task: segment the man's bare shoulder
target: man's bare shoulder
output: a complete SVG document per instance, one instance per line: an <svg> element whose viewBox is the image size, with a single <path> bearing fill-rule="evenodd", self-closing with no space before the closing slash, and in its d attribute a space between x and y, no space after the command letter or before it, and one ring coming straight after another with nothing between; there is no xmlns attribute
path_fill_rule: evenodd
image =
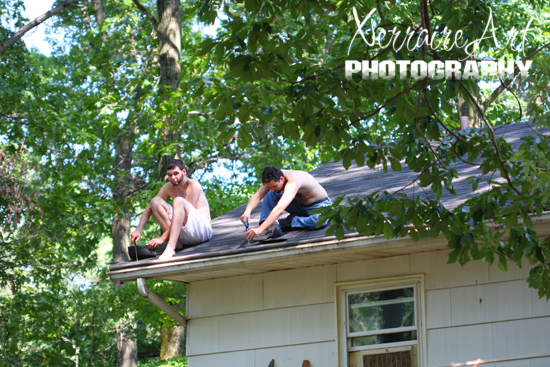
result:
<svg viewBox="0 0 550 367"><path fill-rule="evenodd" d="M202 190L202 186L199 181L195 179L190 178L188 179L189 185L189 187L195 190L199 189Z"/></svg>
<svg viewBox="0 0 550 367"><path fill-rule="evenodd" d="M171 197L175 197L173 196L176 195L176 188L172 183L168 182L166 182L161 189L162 190L163 190L170 194Z"/></svg>
<svg viewBox="0 0 550 367"><path fill-rule="evenodd" d="M285 169L281 169L286 179L288 180L296 178L302 171Z"/></svg>
<svg viewBox="0 0 550 367"><path fill-rule="evenodd" d="M305 182L303 181L315 180L312 175L307 172L298 170L282 170L288 182L292 182L294 181L298 183Z"/></svg>
<svg viewBox="0 0 550 367"><path fill-rule="evenodd" d="M166 182L161 188L157 194L157 195L165 200L169 198L174 198L177 194L174 186L169 182Z"/></svg>

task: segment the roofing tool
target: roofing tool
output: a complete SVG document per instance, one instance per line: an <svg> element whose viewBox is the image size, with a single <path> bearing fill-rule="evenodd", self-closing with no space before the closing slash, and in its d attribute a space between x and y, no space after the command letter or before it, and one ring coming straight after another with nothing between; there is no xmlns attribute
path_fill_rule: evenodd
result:
<svg viewBox="0 0 550 367"><path fill-rule="evenodd" d="M249 230L249 221L247 217L246 222L246 232L250 231ZM252 245L251 244L250 240L248 240L248 246Z"/></svg>

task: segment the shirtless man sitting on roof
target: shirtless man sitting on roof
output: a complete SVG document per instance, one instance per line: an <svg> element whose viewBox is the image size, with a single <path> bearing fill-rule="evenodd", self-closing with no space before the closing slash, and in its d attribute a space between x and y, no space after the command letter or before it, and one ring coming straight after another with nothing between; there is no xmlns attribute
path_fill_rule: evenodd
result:
<svg viewBox="0 0 550 367"><path fill-rule="evenodd" d="M185 245L192 245L208 241L212 236L211 219L209 205L202 188L199 182L186 176L185 164L180 160L173 160L167 163L167 173L169 180L152 200L141 216L140 221L136 229L131 235L131 242L135 244L140 239L142 230L152 214L161 226L163 233L159 238L155 238L149 241L149 248L153 249L167 241L167 247L158 259L163 260L173 257L176 249L180 249ZM173 207L166 202L169 197L173 198Z"/></svg>
<svg viewBox="0 0 550 367"><path fill-rule="evenodd" d="M291 214L274 227L272 237L279 236L288 231L299 229L315 229L318 225L318 214L311 214L312 210L325 206L331 205L332 203L325 190L309 173L295 170L282 170L273 166L267 166L262 173L262 184L258 191L252 196L240 220L246 225L252 211L263 198L259 227L250 229L246 234L249 241L269 228L272 224L276 223L277 219L284 210ZM320 226L326 226L326 222Z"/></svg>

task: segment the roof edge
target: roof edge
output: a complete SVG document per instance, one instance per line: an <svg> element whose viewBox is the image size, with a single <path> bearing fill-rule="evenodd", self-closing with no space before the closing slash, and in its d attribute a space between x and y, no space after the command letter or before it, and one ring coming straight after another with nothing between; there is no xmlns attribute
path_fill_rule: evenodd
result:
<svg viewBox="0 0 550 367"><path fill-rule="evenodd" d="M273 262L282 262L299 256L310 255L322 255L328 252L351 254L355 252L374 252L382 249L387 250L395 248L409 248L411 253L417 248L425 247L427 245L441 249L447 248L447 239L443 236L423 238L416 242L408 236L388 240L381 236L367 236L354 233L345 236L342 240L338 241L335 236L327 237L316 240L310 240L294 241L283 246L279 243L269 248L264 247L251 251L227 251L227 253L217 253L213 256L188 256L176 257L169 260L152 260L142 264L136 263L126 263L111 267L109 273L111 280L127 282L134 281L138 278L163 278L176 274L200 272L204 272L231 267L256 266ZM543 228L547 233L538 235L550 235L550 226L546 225L550 220L550 212L546 212L533 218L533 227L538 230ZM496 226L489 223L490 227L496 228ZM123 266L128 264L132 266Z"/></svg>

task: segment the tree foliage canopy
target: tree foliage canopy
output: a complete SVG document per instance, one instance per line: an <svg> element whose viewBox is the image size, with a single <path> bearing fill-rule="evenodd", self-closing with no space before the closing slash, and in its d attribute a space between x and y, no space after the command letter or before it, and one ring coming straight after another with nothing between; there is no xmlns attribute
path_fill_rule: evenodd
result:
<svg viewBox="0 0 550 367"><path fill-rule="evenodd" d="M538 134L524 141L518 152L494 135L493 126L522 121L535 122L537 128L549 128L549 6L543 1L383 1L297 1L194 1L181 4L181 82L174 89L160 83L157 0L103 2L101 14L91 1L76 1L49 21L52 29L63 31L64 39L53 45L50 57L31 52L19 41L0 54L0 230L0 286L0 337L7 348L0 352L12 365L26 365L45 358L62 366L98 352L102 357L90 363L97 365L112 363L113 334L122 327L113 320L139 318L125 306L135 301L124 286L114 297L106 283L105 269L110 261L96 253L97 244L111 236L118 218L136 219L163 182L158 173L160 156L178 156L188 163L190 174L203 179L213 212L218 215L246 201L264 165L307 170L334 159L372 169L377 165L397 171L405 164L419 174L416 183L433 191L433 198L414 200L382 191L350 200L341 197L324 214L332 224L330 231L341 238L346 230L392 237L409 236L416 240L444 234L453 250L449 259L463 264L474 258L497 263L501 269L526 257L533 265L529 282L543 296L550 297L550 239L538 237L532 226L533 217L549 210L548 137ZM517 70L506 80L384 78L362 79L360 72L346 78L346 60L369 61L521 60L534 62L525 77ZM481 184L493 187L451 211L438 202L444 190L453 193L453 162L467 161L477 170L468 180L474 192ZM7 39L29 21L22 16L22 0L0 0L0 39ZM459 46L430 48L423 40L444 38L446 28L463 43L484 39L468 52ZM197 30L197 23L212 24L217 18L220 24L212 38ZM173 291L161 283L156 290L177 303L184 290ZM98 314L93 302L112 303L114 309ZM58 329L42 322L60 311ZM92 280L91 288L75 286L76 276ZM459 132L459 120L467 116L473 128ZM504 180L484 183L483 175L495 172ZM155 319L126 328L136 334ZM226 165L221 176L212 172L221 165ZM108 334L103 338L81 338L99 333ZM407 38L412 46L398 48ZM158 230L152 225L145 230L151 234ZM36 331L30 340L25 328ZM30 352L24 359L18 350Z"/></svg>
<svg viewBox="0 0 550 367"><path fill-rule="evenodd" d="M213 110L204 100L216 91L203 84L222 75L209 55L197 56L197 48L205 36L193 29L194 15L192 8L183 6L181 71L182 84L175 90L159 86L158 41L154 23L132 1L104 3L104 17L99 17L92 3L84 1L75 3L49 21L51 29L63 31L63 40L52 44L52 55L48 57L28 51L21 40L0 54L0 74L2 78L0 113L1 227L0 266L0 337L4 346L2 357L11 365L36 365L41 361L64 365L74 364L77 359L97 365L112 364L115 357L114 335L119 332L140 336L140 350L149 347L147 340L158 340L159 323L167 323L153 308L142 300L135 289L124 287L114 292L108 285L105 271L111 261L108 254L97 251L98 245L116 232L113 223L119 218L136 219L164 182L158 175L158 159L164 155L177 155L187 162L190 174L200 178L216 177L203 182L214 215L219 215L243 202L263 165L281 161L285 150L297 158L284 164L310 170L321 160L301 142L286 142L267 128L262 142L248 148L238 141L238 135L221 136ZM2 1L2 37L8 37L29 20L21 16L22 1ZM151 286L169 302L177 305L186 291L163 282ZM212 173L217 161L227 167L221 177ZM141 2L147 13L154 14L155 1ZM43 323L61 308L58 323ZM153 236L158 229L151 223L144 237ZM113 306L102 310L94 309L94 302ZM278 145L284 147L283 151L273 148ZM89 279L81 288L82 279ZM57 306L48 309L48 302Z"/></svg>
<svg viewBox="0 0 550 367"><path fill-rule="evenodd" d="M218 11L223 13L218 37L202 42L202 50L213 54L215 63L224 67L225 75L212 85L217 91L209 104L217 110L215 116L230 135L238 131L240 140L250 144L258 140L263 126L275 126L277 136L306 143L349 167L352 163L373 168L376 164L399 172L403 163L419 173L417 183L434 191L435 200L414 201L402 195L392 195L382 191L352 200L339 198L332 209L325 212L332 225L329 231L342 238L344 229L389 237L410 236L414 239L444 235L453 249L449 261L464 264L474 258L492 262L496 256L500 268L506 271L508 260L521 264L524 255L534 266L529 279L530 285L538 289L540 296L550 297L549 238L540 239L532 228L532 217L547 211L550 197L549 186L548 137L538 134L532 139L526 139L517 153L504 141L495 137L493 126L529 120L541 127L549 128L548 62L550 35L546 17L550 8L542 1L513 2L467 1L313 1L258 2L247 1L231 3L201 2L197 13L206 22L212 22ZM520 75L517 66L508 79L496 78L479 81L474 78L423 79L405 78L361 78L361 72L346 79L345 60L373 61L520 60L534 62L528 74ZM494 172L505 180L486 182L492 189L473 197L452 212L439 203L443 190L454 193L453 182L457 175L450 165L458 160L464 160L477 168L477 173L468 179L475 192L486 173ZM467 117L473 127L484 129L458 131L461 116ZM448 47L429 47L427 40L434 39L436 46L450 32ZM489 229L489 220L498 230Z"/></svg>

